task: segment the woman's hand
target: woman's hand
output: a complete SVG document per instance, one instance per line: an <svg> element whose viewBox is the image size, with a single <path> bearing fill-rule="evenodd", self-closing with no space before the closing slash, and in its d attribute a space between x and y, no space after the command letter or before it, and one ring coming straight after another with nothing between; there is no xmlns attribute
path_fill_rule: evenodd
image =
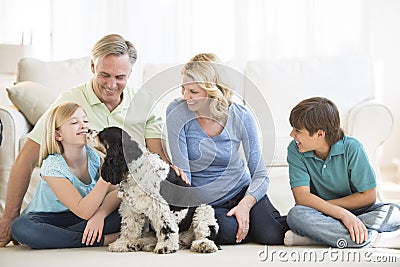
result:
<svg viewBox="0 0 400 267"><path fill-rule="evenodd" d="M104 227L104 216L98 213L95 213L88 221L83 234L82 239L82 244L86 244L87 246L92 245L96 242L100 242L102 236L102 232Z"/></svg>
<svg viewBox="0 0 400 267"><path fill-rule="evenodd" d="M236 236L236 242L239 243L246 237L249 231L250 221L250 211L256 202L256 200L253 196L249 195L246 195L239 203L239 204L230 210L227 214L229 217L234 215L236 218L238 225L238 230Z"/></svg>
<svg viewBox="0 0 400 267"><path fill-rule="evenodd" d="M190 185L190 182L188 178L187 177L186 173L181 169L176 166L171 164L170 166L172 167L177 175L178 176L180 177L182 181L189 185Z"/></svg>

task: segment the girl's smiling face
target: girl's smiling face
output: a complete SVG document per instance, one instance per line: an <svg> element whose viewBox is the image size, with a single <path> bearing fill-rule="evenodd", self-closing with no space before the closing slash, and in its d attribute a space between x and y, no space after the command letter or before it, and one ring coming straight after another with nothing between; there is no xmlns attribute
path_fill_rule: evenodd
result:
<svg viewBox="0 0 400 267"><path fill-rule="evenodd" d="M69 120L68 120L63 124L56 130L56 141L60 141L64 144L81 145L86 145L86 135L90 126L86 113L84 112L82 108L78 108L74 113Z"/></svg>

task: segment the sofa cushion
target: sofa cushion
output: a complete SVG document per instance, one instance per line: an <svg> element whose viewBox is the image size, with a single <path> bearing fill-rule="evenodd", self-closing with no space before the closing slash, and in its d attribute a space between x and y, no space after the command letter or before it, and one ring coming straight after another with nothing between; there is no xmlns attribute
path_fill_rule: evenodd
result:
<svg viewBox="0 0 400 267"><path fill-rule="evenodd" d="M39 60L38 59L28 58L21 59L18 64L17 82L28 81L32 81L43 85L53 91L56 91L56 95L65 90L71 88L88 81L93 75L90 66L90 57L86 57L82 58L48 62Z"/></svg>
<svg viewBox="0 0 400 267"><path fill-rule="evenodd" d="M38 120L56 98L58 94L53 91L38 83L29 81L24 81L6 89L8 93L9 98L14 105L20 110L31 124L35 125Z"/></svg>

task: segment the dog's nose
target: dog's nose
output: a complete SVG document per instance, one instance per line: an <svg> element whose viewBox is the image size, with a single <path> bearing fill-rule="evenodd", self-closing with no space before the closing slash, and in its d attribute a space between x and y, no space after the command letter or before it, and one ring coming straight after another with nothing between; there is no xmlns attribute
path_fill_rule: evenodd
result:
<svg viewBox="0 0 400 267"><path fill-rule="evenodd" d="M94 132L93 131L92 129L88 129L88 133L90 134Z"/></svg>

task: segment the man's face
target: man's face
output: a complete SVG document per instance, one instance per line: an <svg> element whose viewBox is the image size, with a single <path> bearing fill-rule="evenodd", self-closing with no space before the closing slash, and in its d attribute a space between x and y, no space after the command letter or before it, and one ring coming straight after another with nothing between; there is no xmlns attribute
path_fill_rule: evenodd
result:
<svg viewBox="0 0 400 267"><path fill-rule="evenodd" d="M94 74L93 85L94 92L101 101L108 106L117 106L122 100L121 96L122 92L125 87L129 77L131 71L128 54L119 56L115 55L109 55L99 59L97 62L93 62L91 67Z"/></svg>

